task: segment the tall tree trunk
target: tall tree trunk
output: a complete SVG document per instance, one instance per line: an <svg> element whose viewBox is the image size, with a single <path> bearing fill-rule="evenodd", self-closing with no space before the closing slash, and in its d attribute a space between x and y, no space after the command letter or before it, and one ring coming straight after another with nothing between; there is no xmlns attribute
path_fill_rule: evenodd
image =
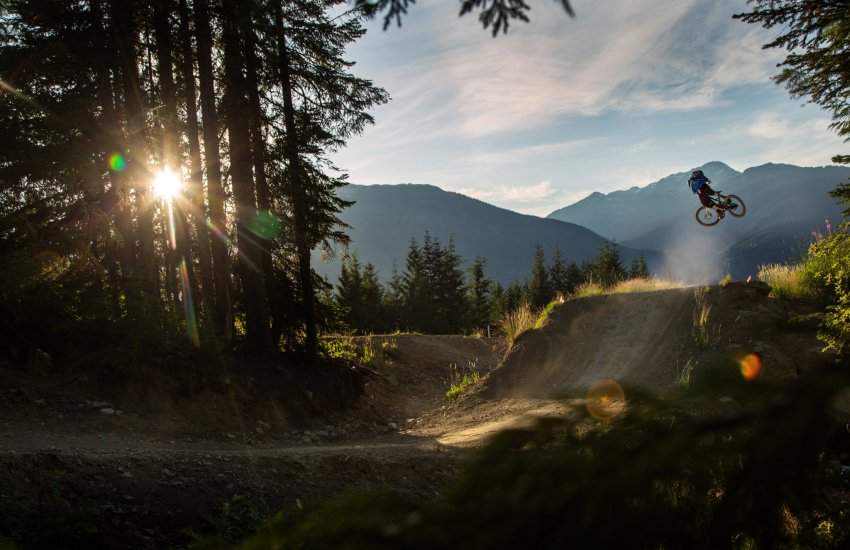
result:
<svg viewBox="0 0 850 550"><path fill-rule="evenodd" d="M172 0L156 0L155 13L155 30L160 88L163 107L162 116L164 134L162 142L164 166L178 174L182 173L180 148L178 143L179 135L176 90L173 75L173 44L170 20ZM180 303L182 303L188 335L193 342L197 342L197 333L194 329L197 313L192 295L197 293L197 284L195 280L193 264L191 258L187 214L182 194L169 200L169 215L173 216L174 246L176 254L175 271L179 283L175 286L180 289Z"/></svg>
<svg viewBox="0 0 850 550"><path fill-rule="evenodd" d="M199 123L197 113L197 96L193 66L191 38L189 27L189 14L186 0L179 0L179 26L180 46L182 54L181 65L184 87L183 94L187 112L185 132L188 138L189 156L189 179L188 196L192 205L191 211L195 224L199 259L202 307L205 317L215 326L214 288L209 233L205 221L204 191L202 181L202 168L199 135Z"/></svg>
<svg viewBox="0 0 850 550"><path fill-rule="evenodd" d="M259 61L256 49L256 37L252 20L251 2L242 2L239 7L243 12L240 17L244 42L246 73L246 83L250 113L249 130L257 199L257 205L261 215L271 216L271 202L269 186L265 171L266 157L266 148L263 136L263 118L260 95L259 70ZM262 271L272 318L276 315L275 308L271 307L279 290L274 273L271 252L273 235L257 237L260 250ZM276 349L279 344L279 337L271 340Z"/></svg>
<svg viewBox="0 0 850 550"><path fill-rule="evenodd" d="M288 166L290 191L292 195L295 236L299 266L299 281L301 286L303 315L305 326L305 351L309 357L316 357L318 348L318 339L314 300L309 238L307 233L308 225L306 183L300 161L296 128L289 55L286 44L286 36L283 24L283 14L280 0L274 0L275 29L277 36L278 62L279 75L284 105L284 121L286 133L285 146L285 155Z"/></svg>
<svg viewBox="0 0 850 550"><path fill-rule="evenodd" d="M194 4L195 26L197 42L201 108L203 120L203 134L209 208L209 216L214 232L211 239L211 246L216 299L216 308L220 334L228 342L232 339L233 319L228 252L225 237L226 233L223 186L220 162L219 135L212 57L212 41L209 21L210 17L207 0L195 0Z"/></svg>
<svg viewBox="0 0 850 550"><path fill-rule="evenodd" d="M222 35L224 50L225 82L224 108L228 131L230 170L236 207L237 231L237 244L239 252L238 269L242 285L246 317L246 332L249 348L259 352L270 349L270 336L265 288L261 270L260 248L252 228L257 216L255 193L253 181L248 120L249 110L246 97L245 79L242 73L243 63L239 32L237 0L222 0Z"/></svg>
<svg viewBox="0 0 850 550"><path fill-rule="evenodd" d="M116 318L120 316L120 298L117 292L122 292L133 306L138 305L139 301L138 289L132 283L132 274L135 268L135 237L133 230L129 197L129 183L124 173L111 169L109 173L110 184L109 197L104 201L111 206L106 210L115 212L116 227L121 237L120 245L107 244L108 275L113 285L112 308ZM92 27L96 36L97 58L95 65L99 102L103 109L101 125L103 153L104 157L123 150L118 114L115 107L115 96L112 79L110 75L111 59L115 54L109 49L108 33L104 21L104 14L101 0L92 0L91 5ZM116 269L116 262L121 276Z"/></svg>
<svg viewBox="0 0 850 550"><path fill-rule="evenodd" d="M138 72L136 47L137 31L134 19L135 8L133 0L111 0L111 7L117 50L121 60L123 94L129 139L128 160L128 171L136 196L139 245L139 261L143 287L149 303L152 307L158 307L160 298L154 251L154 231L149 171L147 165L144 134L146 123Z"/></svg>

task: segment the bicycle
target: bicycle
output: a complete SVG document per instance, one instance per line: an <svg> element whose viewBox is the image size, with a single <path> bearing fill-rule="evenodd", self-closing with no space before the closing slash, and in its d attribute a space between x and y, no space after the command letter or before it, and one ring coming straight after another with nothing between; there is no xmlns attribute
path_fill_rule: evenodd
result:
<svg viewBox="0 0 850 550"><path fill-rule="evenodd" d="M746 207L743 201L737 195L723 195L718 191L716 196L709 197L714 207L700 206L696 211L695 216L698 223L704 226L715 226L720 220L726 212L737 218L743 217L746 213Z"/></svg>

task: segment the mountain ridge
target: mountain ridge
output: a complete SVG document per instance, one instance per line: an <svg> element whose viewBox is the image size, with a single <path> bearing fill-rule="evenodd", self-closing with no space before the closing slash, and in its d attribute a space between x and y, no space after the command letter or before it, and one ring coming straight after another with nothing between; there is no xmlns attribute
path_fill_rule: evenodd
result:
<svg viewBox="0 0 850 550"><path fill-rule="evenodd" d="M825 218L838 221L841 209L827 192L850 177L850 168L839 166L802 167L784 163L767 163L738 171L719 161L713 161L699 166L712 181L712 187L725 193L739 195L748 206L747 215L739 219L726 219L713 228L700 227L693 218L699 202L686 184L692 170L673 174L638 189L615 191L590 201L584 200L553 211L548 217L579 224L626 246L660 251L664 257L665 270L689 280L709 279L728 273L741 278L756 274L759 264L794 261L806 248L812 231L823 227ZM688 264L702 265L697 274L683 268Z"/></svg>
<svg viewBox="0 0 850 550"><path fill-rule="evenodd" d="M344 210L339 217L352 228L348 232L353 241L348 251L355 252L363 263L373 263L382 281L390 280L394 268L402 272L411 239L415 239L421 245L426 231L445 246L452 240L457 252L465 262L463 268L469 267L476 256L487 258L487 277L506 285L515 280L523 280L531 273L535 244L541 244L548 262L557 249L568 263L574 261L578 264L593 257L606 239L586 228L569 222L520 213L452 191L446 191L429 184L404 183L393 185L348 185L338 191L341 198L355 201L354 205ZM335 260L315 263L317 272L334 281L339 273L340 257L347 249L338 248ZM658 263L660 257L651 251L620 247L625 262L642 254L651 266ZM319 260L319 252L313 256Z"/></svg>

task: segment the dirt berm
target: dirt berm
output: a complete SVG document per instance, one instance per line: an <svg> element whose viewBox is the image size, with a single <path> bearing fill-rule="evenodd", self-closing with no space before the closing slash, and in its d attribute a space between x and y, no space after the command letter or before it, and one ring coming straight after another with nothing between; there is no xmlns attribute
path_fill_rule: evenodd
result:
<svg viewBox="0 0 850 550"><path fill-rule="evenodd" d="M742 358L754 354L762 360L759 376L774 379L792 380L804 371L832 361L832 356L822 353L822 345L815 337L813 323L795 321L812 310L800 303L768 297L770 289L762 283L738 283L721 286L705 286L636 293L604 295L568 301L553 311L544 327L524 333L517 340L500 365L455 404L438 412L430 421L445 428L440 441L446 444L470 443L503 428L523 423L532 415L565 413L565 404L556 400L567 397L583 397L591 386L603 380L613 380L626 389L637 387L657 394L674 388L678 380L708 366L740 370ZM702 313L705 320L701 325L698 320Z"/></svg>
<svg viewBox="0 0 850 550"><path fill-rule="evenodd" d="M732 284L722 287L700 287L638 293L605 295L570 302L556 309L542 329L522 335L502 364L485 378L480 397L552 398L584 391L599 380L612 379L622 384L658 391L671 387L689 364L695 367L712 359L724 360L732 368L739 368L738 361L748 354L757 353L762 359L763 376L789 378L827 359L812 334L788 323L789 318L804 312L804 308L791 302L766 297L768 290L761 284ZM694 317L707 308L707 321L701 329ZM704 344L697 343L699 330L704 331Z"/></svg>

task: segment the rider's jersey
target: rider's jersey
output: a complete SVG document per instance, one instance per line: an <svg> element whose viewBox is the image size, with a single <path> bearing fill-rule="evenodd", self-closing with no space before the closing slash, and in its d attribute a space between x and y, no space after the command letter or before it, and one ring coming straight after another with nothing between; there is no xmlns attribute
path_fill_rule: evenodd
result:
<svg viewBox="0 0 850 550"><path fill-rule="evenodd" d="M697 193L701 187L711 182L706 177L702 176L696 177L691 177L688 182L693 193Z"/></svg>

